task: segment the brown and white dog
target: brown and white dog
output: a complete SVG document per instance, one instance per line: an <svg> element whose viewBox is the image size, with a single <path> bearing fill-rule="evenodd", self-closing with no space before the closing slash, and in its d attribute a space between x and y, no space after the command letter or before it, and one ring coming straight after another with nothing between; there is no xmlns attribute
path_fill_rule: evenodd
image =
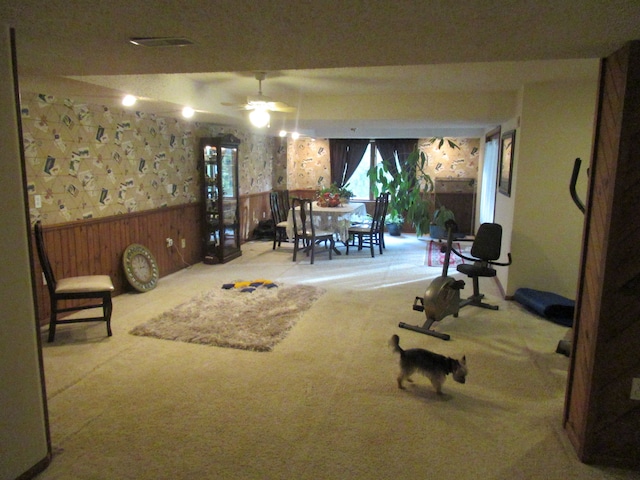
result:
<svg viewBox="0 0 640 480"><path fill-rule="evenodd" d="M389 343L395 352L400 354L400 373L397 378L398 387L404 390L403 381L406 380L411 382L410 376L417 371L429 378L435 390L438 394L442 394L442 387L448 374L452 374L453 378L456 382L464 384L466 380L466 376L468 372L465 355L459 360L448 357L420 348L416 348L404 350L399 346L399 335L393 335L390 340Z"/></svg>

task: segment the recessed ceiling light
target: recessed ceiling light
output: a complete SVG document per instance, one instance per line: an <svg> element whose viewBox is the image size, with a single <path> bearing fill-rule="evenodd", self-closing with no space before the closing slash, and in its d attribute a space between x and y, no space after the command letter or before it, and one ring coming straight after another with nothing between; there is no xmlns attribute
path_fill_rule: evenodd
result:
<svg viewBox="0 0 640 480"><path fill-rule="evenodd" d="M126 95L122 100L122 105L127 106L133 106L136 102L137 100L135 96L131 95Z"/></svg>
<svg viewBox="0 0 640 480"><path fill-rule="evenodd" d="M129 37L129 42L135 45L140 46L154 47L173 46L183 46L190 45L194 44L194 42L184 37Z"/></svg>
<svg viewBox="0 0 640 480"><path fill-rule="evenodd" d="M192 118L195 112L193 108L187 106L183 108L182 113L183 117L186 118Z"/></svg>

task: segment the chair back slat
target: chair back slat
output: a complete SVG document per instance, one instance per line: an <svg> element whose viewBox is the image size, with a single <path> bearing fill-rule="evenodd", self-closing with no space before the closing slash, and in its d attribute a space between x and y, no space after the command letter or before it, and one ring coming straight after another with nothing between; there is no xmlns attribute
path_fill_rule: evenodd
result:
<svg viewBox="0 0 640 480"><path fill-rule="evenodd" d="M283 191L274 191L270 192L270 206L272 218L275 224L282 222L287 220L288 213L290 209L289 193L287 189Z"/></svg>
<svg viewBox="0 0 640 480"><path fill-rule="evenodd" d="M292 214L295 235L306 239L311 237L315 237L315 228L313 218L313 199L293 198L291 201L291 206L293 210L293 216Z"/></svg>
<svg viewBox="0 0 640 480"><path fill-rule="evenodd" d="M275 226L276 225L283 220L279 206L279 199L278 192L274 191L270 193L270 206L272 218Z"/></svg>
<svg viewBox="0 0 640 480"><path fill-rule="evenodd" d="M377 232L381 231L384 227L384 223L388 206L389 193L381 193L376 199L372 221L372 232Z"/></svg>
<svg viewBox="0 0 640 480"><path fill-rule="evenodd" d="M279 190L278 193L278 206L280 213L282 221L286 221L290 207L289 190Z"/></svg>
<svg viewBox="0 0 640 480"><path fill-rule="evenodd" d="M47 283L47 286L50 292L55 292L56 286L56 280L47 255L44 243L41 221L36 221L34 229L37 251L41 266L43 272Z"/></svg>

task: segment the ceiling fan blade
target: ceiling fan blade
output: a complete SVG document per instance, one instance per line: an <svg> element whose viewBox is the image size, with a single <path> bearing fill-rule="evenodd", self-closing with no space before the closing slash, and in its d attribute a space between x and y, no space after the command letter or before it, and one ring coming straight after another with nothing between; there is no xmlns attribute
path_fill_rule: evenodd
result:
<svg viewBox="0 0 640 480"><path fill-rule="evenodd" d="M281 102L271 102L270 105L269 109L276 112L293 112L297 109L294 107L290 106L285 103Z"/></svg>
<svg viewBox="0 0 640 480"><path fill-rule="evenodd" d="M226 102L221 102L222 106L227 106L245 110L250 110L261 109L276 112L294 112L296 108L290 106L283 102L277 102L272 100L272 98L262 94L262 89L261 85L266 76L266 72L256 72L256 78L259 83L258 95L248 96L247 99L247 103L243 104L237 104Z"/></svg>
<svg viewBox="0 0 640 480"><path fill-rule="evenodd" d="M250 96L247 97L247 104L262 103L269 103L273 102L272 98L265 95L259 94L258 95L254 95Z"/></svg>
<svg viewBox="0 0 640 480"><path fill-rule="evenodd" d="M239 110L249 110L255 108L250 105L246 104L233 103L229 102L221 102L221 105L229 107L232 107Z"/></svg>

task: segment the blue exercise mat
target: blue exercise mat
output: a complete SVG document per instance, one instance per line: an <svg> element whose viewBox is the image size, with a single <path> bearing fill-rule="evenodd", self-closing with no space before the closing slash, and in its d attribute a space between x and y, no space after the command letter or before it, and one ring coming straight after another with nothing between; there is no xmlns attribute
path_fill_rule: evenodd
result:
<svg viewBox="0 0 640 480"><path fill-rule="evenodd" d="M541 291L528 288L518 288L514 295L514 300L542 316L555 323L565 326L571 327L573 323L573 319L575 307L575 301L566 298L552 292Z"/></svg>

